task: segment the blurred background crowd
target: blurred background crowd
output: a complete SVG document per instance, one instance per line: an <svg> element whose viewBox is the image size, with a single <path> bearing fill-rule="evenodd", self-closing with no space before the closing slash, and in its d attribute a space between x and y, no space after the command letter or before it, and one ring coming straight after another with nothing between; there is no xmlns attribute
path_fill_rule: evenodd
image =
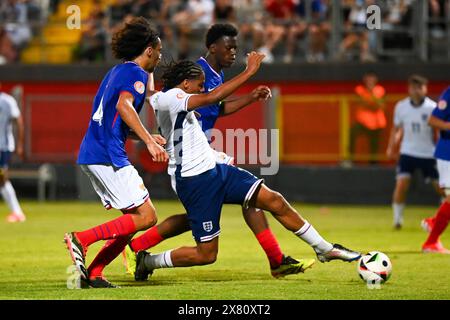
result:
<svg viewBox="0 0 450 320"><path fill-rule="evenodd" d="M366 63L381 61L447 61L450 56L450 0L236 0L78 0L2 0L0 4L0 63L65 63L82 62L86 63L107 62L112 60L108 45L111 35L120 23L134 16L142 16L150 18L160 31L166 51L173 58L195 58L204 51L203 40L206 29L213 23L228 22L235 24L239 29L241 61L245 52L256 49L267 53L266 63L285 63L300 62L317 63L329 61L360 61ZM381 10L381 30L370 30L366 27L367 7L376 4ZM73 4L78 6L81 20L80 28L67 29L66 21L75 13L66 9Z"/></svg>

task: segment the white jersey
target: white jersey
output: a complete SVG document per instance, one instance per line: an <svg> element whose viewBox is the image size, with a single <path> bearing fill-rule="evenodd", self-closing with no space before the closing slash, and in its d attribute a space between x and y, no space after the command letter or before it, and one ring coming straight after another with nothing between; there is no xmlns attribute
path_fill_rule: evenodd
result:
<svg viewBox="0 0 450 320"><path fill-rule="evenodd" d="M428 124L428 120L433 110L436 106L436 102L427 97L420 106L414 106L411 102L410 98L406 98L398 102L395 107L394 116L394 126L403 128L403 137L399 153L420 158L433 158L435 146L433 139L433 129Z"/></svg>
<svg viewBox="0 0 450 320"><path fill-rule="evenodd" d="M169 164L168 171L169 175L179 174L183 177L195 176L214 168L216 164L216 160L214 152L210 146L206 137L193 111L187 111L187 102L191 95L178 88L174 88L165 92L159 92L153 95L150 99L150 104L154 108L160 132L163 137L167 140L166 149L169 155Z"/></svg>
<svg viewBox="0 0 450 320"><path fill-rule="evenodd" d="M8 151L13 152L15 148L15 142L13 132L13 125L12 120L17 119L20 115L20 111L16 101L11 95L4 93L0 93L0 151Z"/></svg>

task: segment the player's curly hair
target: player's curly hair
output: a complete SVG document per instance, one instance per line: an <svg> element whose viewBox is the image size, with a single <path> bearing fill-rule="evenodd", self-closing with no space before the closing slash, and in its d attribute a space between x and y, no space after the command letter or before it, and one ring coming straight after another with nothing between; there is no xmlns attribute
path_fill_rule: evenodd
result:
<svg viewBox="0 0 450 320"><path fill-rule="evenodd" d="M155 49L159 41L159 35L148 20L143 17L134 17L129 22L125 22L121 28L113 35L111 45L113 54L117 59L128 60L132 60L138 56L149 46Z"/></svg>
<svg viewBox="0 0 450 320"><path fill-rule="evenodd" d="M163 85L164 89L167 90L174 88L185 80L198 79L203 72L203 70L200 65L194 62L187 60L182 60L178 62L173 62L163 68L164 70L162 77Z"/></svg>
<svg viewBox="0 0 450 320"><path fill-rule="evenodd" d="M215 24L210 27L207 32L206 37L206 48L208 48L218 40L223 37L225 36L232 37L236 37L238 34L238 30L231 24L225 23L227 24Z"/></svg>

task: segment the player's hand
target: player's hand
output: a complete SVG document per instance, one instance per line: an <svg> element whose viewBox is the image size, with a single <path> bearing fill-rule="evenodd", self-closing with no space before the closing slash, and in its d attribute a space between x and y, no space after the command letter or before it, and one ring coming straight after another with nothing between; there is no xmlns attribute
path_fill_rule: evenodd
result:
<svg viewBox="0 0 450 320"><path fill-rule="evenodd" d="M161 146L165 146L166 144L166 139L160 135L158 134L153 134L152 136L157 143Z"/></svg>
<svg viewBox="0 0 450 320"><path fill-rule="evenodd" d="M262 53L260 53L253 51L251 53L247 54L247 64L246 71L253 75L257 72L260 67L262 61L265 57L266 56Z"/></svg>
<svg viewBox="0 0 450 320"><path fill-rule="evenodd" d="M25 159L24 158L24 150L22 145L18 145L16 149L16 153L21 160Z"/></svg>
<svg viewBox="0 0 450 320"><path fill-rule="evenodd" d="M388 159L393 160L398 160L399 156L400 155L396 152L394 152L393 148L389 148L389 146L386 151L386 156L387 154Z"/></svg>
<svg viewBox="0 0 450 320"><path fill-rule="evenodd" d="M254 101L259 101L264 100L264 101L272 97L271 91L269 87L265 86L258 86L257 88L252 91L252 97Z"/></svg>
<svg viewBox="0 0 450 320"><path fill-rule="evenodd" d="M152 159L156 162L164 162L168 160L168 155L162 146L161 146L155 142L152 141L151 143L147 144L147 148L152 157Z"/></svg>

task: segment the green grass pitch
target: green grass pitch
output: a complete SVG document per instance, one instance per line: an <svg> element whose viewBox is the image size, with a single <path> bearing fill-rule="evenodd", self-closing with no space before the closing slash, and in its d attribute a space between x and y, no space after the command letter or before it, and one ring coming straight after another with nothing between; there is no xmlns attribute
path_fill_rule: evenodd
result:
<svg viewBox="0 0 450 320"><path fill-rule="evenodd" d="M8 224L3 217L0 223L0 299L165 299L169 300L224 299L255 299L296 300L319 299L450 299L450 256L420 253L420 247L426 236L419 226L421 219L435 213L436 207L405 207L406 222L403 231L394 231L391 227L391 210L389 206L331 206L324 208L316 205L294 204L300 213L309 220L326 239L364 252L378 250L387 253L393 264L392 278L378 290L370 290L358 277L355 263L350 264L337 261L322 264L318 262L303 274L289 276L281 280L274 279L270 276L268 262L251 231L246 226L238 206L225 206L222 214L219 257L215 264L201 267L156 270L152 278L146 283L137 283L124 272L120 256L106 268L106 277L114 283L120 285L120 289L69 290L66 286L67 275L66 270L71 264L68 252L62 242L64 231L83 230L118 216L118 211L105 212L100 203L60 202L51 203L23 202L22 205L29 219L23 224ZM295 257L315 257L313 251L304 243L279 225L273 218L269 217L270 224L284 252ZM155 200L160 222L171 214L184 212L180 202ZM182 245L194 245L190 232L170 239L152 249L157 252ZM90 263L102 244L98 243L89 249L86 263ZM448 230L441 239L450 248L450 233ZM0 209L6 217L7 207L1 203Z"/></svg>

